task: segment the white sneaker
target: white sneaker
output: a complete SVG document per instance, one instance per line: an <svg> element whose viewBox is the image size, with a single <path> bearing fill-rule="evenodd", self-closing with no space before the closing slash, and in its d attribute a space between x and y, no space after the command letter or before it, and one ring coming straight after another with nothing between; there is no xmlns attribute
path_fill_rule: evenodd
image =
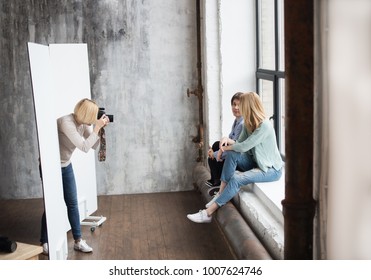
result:
<svg viewBox="0 0 371 280"><path fill-rule="evenodd" d="M193 214L189 214L188 213L187 218L194 222L199 223L210 223L212 220L212 216L208 216L206 210L201 210L197 213Z"/></svg>
<svg viewBox="0 0 371 280"><path fill-rule="evenodd" d="M79 242L75 243L74 244L74 249L78 251L85 252L83 253L88 253L93 251L93 249L88 245L87 244L85 240L80 240Z"/></svg>
<svg viewBox="0 0 371 280"><path fill-rule="evenodd" d="M41 252L45 255L48 255L49 253L48 243L44 243L43 245L42 243L43 252Z"/></svg>
<svg viewBox="0 0 371 280"><path fill-rule="evenodd" d="M211 200L204 206L207 208L209 208L216 200L220 195L219 193L220 192L216 193L212 199L213 200Z"/></svg>

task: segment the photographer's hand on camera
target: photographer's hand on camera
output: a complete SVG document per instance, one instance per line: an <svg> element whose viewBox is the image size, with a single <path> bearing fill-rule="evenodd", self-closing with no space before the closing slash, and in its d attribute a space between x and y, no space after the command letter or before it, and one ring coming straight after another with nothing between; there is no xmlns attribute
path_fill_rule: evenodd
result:
<svg viewBox="0 0 371 280"><path fill-rule="evenodd" d="M98 134L99 130L107 125L110 121L110 120L106 115L102 115L102 117L96 121L94 129L94 132Z"/></svg>

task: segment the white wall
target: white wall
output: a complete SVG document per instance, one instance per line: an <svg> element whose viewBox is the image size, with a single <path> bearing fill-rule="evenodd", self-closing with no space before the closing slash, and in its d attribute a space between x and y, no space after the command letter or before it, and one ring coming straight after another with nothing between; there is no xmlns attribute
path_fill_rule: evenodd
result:
<svg viewBox="0 0 371 280"><path fill-rule="evenodd" d="M221 116L222 112L221 93L221 86L220 82L221 76L221 64L220 41L220 27L219 4L218 0L205 1L204 0L202 10L203 19L201 22L203 39L202 46L202 55L203 59L202 63L203 69L204 103L205 133L206 149L215 141L220 139L221 135Z"/></svg>
<svg viewBox="0 0 371 280"><path fill-rule="evenodd" d="M231 98L236 92L240 91L244 92L256 90L255 74L256 66L256 45L255 0L235 0L227 1L215 0L213 1L204 1L204 42L205 46L204 51L205 91L205 107L209 136L208 141L210 145L215 141L229 134L234 119L231 109L230 102Z"/></svg>
<svg viewBox="0 0 371 280"><path fill-rule="evenodd" d="M223 136L229 135L234 118L231 112L230 100L233 94L239 91L245 92L250 91L256 91L255 73L256 69L256 32L255 9L255 0L233 0L231 1L221 1L220 9L221 13L221 54L222 58L221 65L222 102L223 106L222 116L222 132Z"/></svg>

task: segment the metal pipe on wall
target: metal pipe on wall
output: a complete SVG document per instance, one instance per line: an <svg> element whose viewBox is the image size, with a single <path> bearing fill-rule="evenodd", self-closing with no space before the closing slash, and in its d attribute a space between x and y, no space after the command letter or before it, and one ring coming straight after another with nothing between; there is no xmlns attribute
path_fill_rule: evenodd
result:
<svg viewBox="0 0 371 280"><path fill-rule="evenodd" d="M199 113L198 135L193 138L192 141L197 144L198 150L198 156L196 160L198 162L203 162L204 160L203 154L204 142L204 135L203 112L203 97L202 74L201 51L201 15L200 0L196 0L196 15L197 37L197 73L198 83L197 88L193 90L187 89L187 94L188 98L192 94L198 97Z"/></svg>

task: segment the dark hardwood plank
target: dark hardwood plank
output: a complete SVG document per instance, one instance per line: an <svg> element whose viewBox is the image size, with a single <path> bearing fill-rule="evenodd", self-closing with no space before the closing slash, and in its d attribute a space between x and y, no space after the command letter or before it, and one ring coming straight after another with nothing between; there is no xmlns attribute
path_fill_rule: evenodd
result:
<svg viewBox="0 0 371 280"><path fill-rule="evenodd" d="M194 191L180 192L98 196L98 210L92 215L108 217L106 221L92 233L89 226L82 226L83 237L94 250L93 253L82 253L73 250L73 240L71 231L67 232L69 254L68 260L192 260L235 259L220 230L215 222L208 224L196 224L189 221L185 216L189 213L193 213L204 207L204 202L200 194ZM0 223L0 234L21 242L39 245L40 221L43 210L43 199L28 199L26 200L0 200L0 219L6 223Z"/></svg>

